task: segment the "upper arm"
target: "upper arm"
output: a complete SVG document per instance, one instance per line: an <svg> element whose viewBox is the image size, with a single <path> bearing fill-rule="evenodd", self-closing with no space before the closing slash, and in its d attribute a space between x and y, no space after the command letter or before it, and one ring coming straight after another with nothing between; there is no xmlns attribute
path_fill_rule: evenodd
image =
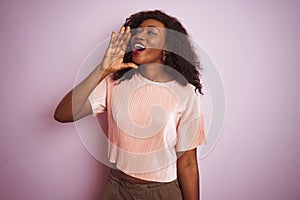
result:
<svg viewBox="0 0 300 200"><path fill-rule="evenodd" d="M193 91L189 91L188 95L185 101L182 105L182 112L181 112L179 120L177 124L177 136L176 151L180 151L183 152L188 150L193 149L200 145L205 143L206 141L206 136L204 126L204 120L202 104L200 98L197 93Z"/></svg>
<svg viewBox="0 0 300 200"><path fill-rule="evenodd" d="M190 150L189 150L182 153L178 159L177 162L178 169L185 168L187 167L196 165L197 167L197 149L195 148Z"/></svg>
<svg viewBox="0 0 300 200"><path fill-rule="evenodd" d="M90 103L88 99L87 99L85 103L81 109L76 115L77 116L72 116L74 117L74 121L78 120L88 115L92 114L92 108Z"/></svg>

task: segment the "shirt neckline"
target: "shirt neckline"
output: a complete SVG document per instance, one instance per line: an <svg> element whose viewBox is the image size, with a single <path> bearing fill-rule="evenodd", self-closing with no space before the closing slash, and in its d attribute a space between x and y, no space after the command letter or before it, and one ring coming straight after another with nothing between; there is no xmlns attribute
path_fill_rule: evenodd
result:
<svg viewBox="0 0 300 200"><path fill-rule="evenodd" d="M145 77L138 71L137 70L136 75L138 78L153 84L160 84L164 85L169 84L176 82L176 80L174 79L169 81L163 82L153 81Z"/></svg>

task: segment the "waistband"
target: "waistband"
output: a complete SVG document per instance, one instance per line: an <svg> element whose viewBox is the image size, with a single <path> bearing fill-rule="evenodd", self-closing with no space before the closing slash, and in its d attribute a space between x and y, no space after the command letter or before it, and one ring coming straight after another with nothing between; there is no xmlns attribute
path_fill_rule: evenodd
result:
<svg viewBox="0 0 300 200"><path fill-rule="evenodd" d="M178 184L178 180L176 178L174 181L168 182L161 182L145 183L131 183L127 181L123 180L116 176L111 173L110 173L108 178L113 182L114 182L121 185L133 188L152 188L164 186L171 184L175 184L174 183Z"/></svg>

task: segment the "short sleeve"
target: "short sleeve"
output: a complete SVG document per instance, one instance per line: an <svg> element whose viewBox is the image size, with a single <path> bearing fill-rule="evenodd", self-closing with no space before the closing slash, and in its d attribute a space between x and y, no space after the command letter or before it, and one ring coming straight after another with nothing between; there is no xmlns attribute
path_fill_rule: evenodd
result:
<svg viewBox="0 0 300 200"><path fill-rule="evenodd" d="M184 106L181 114L179 122L177 126L177 134L176 151L185 151L193 149L200 145L204 143L206 143L206 136L204 126L204 118L203 114L202 103L201 104L199 93L196 94L193 90L194 94L192 97L188 97L188 99L185 104L185 108Z"/></svg>
<svg viewBox="0 0 300 200"><path fill-rule="evenodd" d="M105 79L103 79L96 87L91 93L88 98L89 102L90 102L93 114L93 116L97 116L97 114L102 113L106 111L106 105L107 87L107 80Z"/></svg>

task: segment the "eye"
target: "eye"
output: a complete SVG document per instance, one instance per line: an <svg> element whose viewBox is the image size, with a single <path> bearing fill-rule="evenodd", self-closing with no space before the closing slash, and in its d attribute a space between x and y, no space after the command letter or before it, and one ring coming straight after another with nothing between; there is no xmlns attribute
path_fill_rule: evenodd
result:
<svg viewBox="0 0 300 200"><path fill-rule="evenodd" d="M135 28L137 29L132 29L131 32L132 35L134 35L138 34L142 32L142 29L140 28Z"/></svg>
<svg viewBox="0 0 300 200"><path fill-rule="evenodd" d="M149 30L148 29L147 34L152 35L157 35L157 33L155 31Z"/></svg>

